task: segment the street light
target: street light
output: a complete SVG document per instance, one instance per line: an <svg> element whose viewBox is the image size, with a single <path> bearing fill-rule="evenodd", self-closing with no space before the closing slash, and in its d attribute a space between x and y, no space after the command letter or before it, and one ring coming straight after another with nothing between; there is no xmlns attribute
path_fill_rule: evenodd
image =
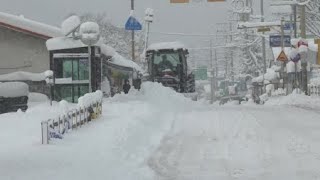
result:
<svg viewBox="0 0 320 180"><path fill-rule="evenodd" d="M97 23L93 22L86 22L80 25L80 34L82 43L88 46L88 59L89 67L88 65L89 71L89 93L93 92L92 91L92 87L91 62L91 46L95 45L99 40L100 38L100 33L99 26Z"/></svg>

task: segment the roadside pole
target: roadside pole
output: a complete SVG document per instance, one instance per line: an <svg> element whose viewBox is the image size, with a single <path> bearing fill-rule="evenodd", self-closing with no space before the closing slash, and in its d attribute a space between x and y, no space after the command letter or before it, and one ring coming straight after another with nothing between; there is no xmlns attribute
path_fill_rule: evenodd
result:
<svg viewBox="0 0 320 180"><path fill-rule="evenodd" d="M282 17L281 20L281 49L283 53L284 51L284 17ZM286 66L286 62L283 62L282 67L283 78L282 76L283 83L283 89L285 89L285 71L284 71ZM287 89L287 94L288 92L288 87Z"/></svg>
<svg viewBox="0 0 320 180"><path fill-rule="evenodd" d="M214 78L213 63L213 46L212 37L210 40L210 86L211 84L210 89L211 89L210 94L210 104L213 104L214 100Z"/></svg>
<svg viewBox="0 0 320 180"><path fill-rule="evenodd" d="M264 32L261 34L263 34L262 41L262 52L264 67L264 73L268 72L267 71L266 55L266 48L265 41L266 41L265 39ZM261 0L260 4L261 6L260 5L261 11L261 22L264 22L264 0Z"/></svg>
<svg viewBox="0 0 320 180"><path fill-rule="evenodd" d="M132 39L132 60L135 61L135 34L134 30L131 31ZM133 13L134 10L134 0L131 0L131 9Z"/></svg>

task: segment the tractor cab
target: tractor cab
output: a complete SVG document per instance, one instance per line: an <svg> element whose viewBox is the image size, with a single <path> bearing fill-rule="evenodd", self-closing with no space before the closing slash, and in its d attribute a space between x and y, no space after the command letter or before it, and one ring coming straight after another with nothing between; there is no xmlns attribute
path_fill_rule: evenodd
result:
<svg viewBox="0 0 320 180"><path fill-rule="evenodd" d="M165 86L170 87L179 92L189 92L193 90L188 87L188 83L193 80L194 82L194 76L192 79L192 74L188 75L187 58L188 50L181 46L177 47L175 43L176 48L170 47L170 44L165 45L164 43L162 48L158 45L152 46L152 44L146 53L146 57L148 64L148 72L150 81L162 83ZM156 46L158 48L152 48Z"/></svg>

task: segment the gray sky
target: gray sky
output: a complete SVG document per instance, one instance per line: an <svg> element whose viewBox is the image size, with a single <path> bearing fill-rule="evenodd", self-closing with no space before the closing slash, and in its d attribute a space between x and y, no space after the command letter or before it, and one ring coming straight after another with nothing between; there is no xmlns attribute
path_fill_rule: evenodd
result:
<svg viewBox="0 0 320 180"><path fill-rule="evenodd" d="M202 1L202 3L178 4L170 4L168 0L135 0L136 11L135 12L136 16L141 20L143 20L144 14L144 10L149 7L155 9L155 17L154 22L151 27L151 31L168 32L195 33L212 33L214 29L214 24L220 22L225 22L227 18L227 3L206 3L206 0L192 0L195 1ZM129 14L130 8L130 0L29 0L25 1L21 0L0 0L1 4L0 11L15 14L23 14L26 18L30 18L42 22L59 26L64 18L71 13L75 13L79 14L89 12L105 13L112 22L118 26L124 26ZM171 36L156 34L151 34L150 40L154 42L159 41L170 41L179 40L184 41L189 45L195 45L191 43L194 39L199 42L202 40L198 38Z"/></svg>

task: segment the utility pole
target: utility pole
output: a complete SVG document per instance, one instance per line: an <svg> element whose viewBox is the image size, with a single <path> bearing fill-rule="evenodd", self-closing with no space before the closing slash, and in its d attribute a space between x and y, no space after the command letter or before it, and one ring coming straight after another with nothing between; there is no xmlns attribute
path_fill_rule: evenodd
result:
<svg viewBox="0 0 320 180"><path fill-rule="evenodd" d="M135 61L135 33L133 29L131 33L132 33L132 60ZM134 0L131 0L131 10L133 14L134 8Z"/></svg>
<svg viewBox="0 0 320 180"><path fill-rule="evenodd" d="M305 39L306 37L306 15L305 17L306 13L306 5L303 5L299 8L301 8L300 23L301 29L301 37Z"/></svg>
<svg viewBox="0 0 320 180"><path fill-rule="evenodd" d="M262 53L263 57L264 69L264 73L268 72L267 71L266 55L266 49L265 40L266 42L265 38L264 33L263 31L262 44ZM261 0L260 4L261 12L261 22L264 22L264 0Z"/></svg>
<svg viewBox="0 0 320 180"><path fill-rule="evenodd" d="M234 82L234 61L233 57L234 53L233 55L233 50L234 49L230 48L230 52L231 64L231 81ZM233 32L232 23L229 23L230 33L230 43L233 41L232 30Z"/></svg>
<svg viewBox="0 0 320 180"><path fill-rule="evenodd" d="M211 75L210 78L211 82L211 86L210 90L211 88L210 104L213 104L214 98L214 78L213 63L213 46L212 37L210 40L210 71Z"/></svg>
<svg viewBox="0 0 320 180"><path fill-rule="evenodd" d="M294 21L294 37L297 38L297 5L293 5L292 7L293 7Z"/></svg>

